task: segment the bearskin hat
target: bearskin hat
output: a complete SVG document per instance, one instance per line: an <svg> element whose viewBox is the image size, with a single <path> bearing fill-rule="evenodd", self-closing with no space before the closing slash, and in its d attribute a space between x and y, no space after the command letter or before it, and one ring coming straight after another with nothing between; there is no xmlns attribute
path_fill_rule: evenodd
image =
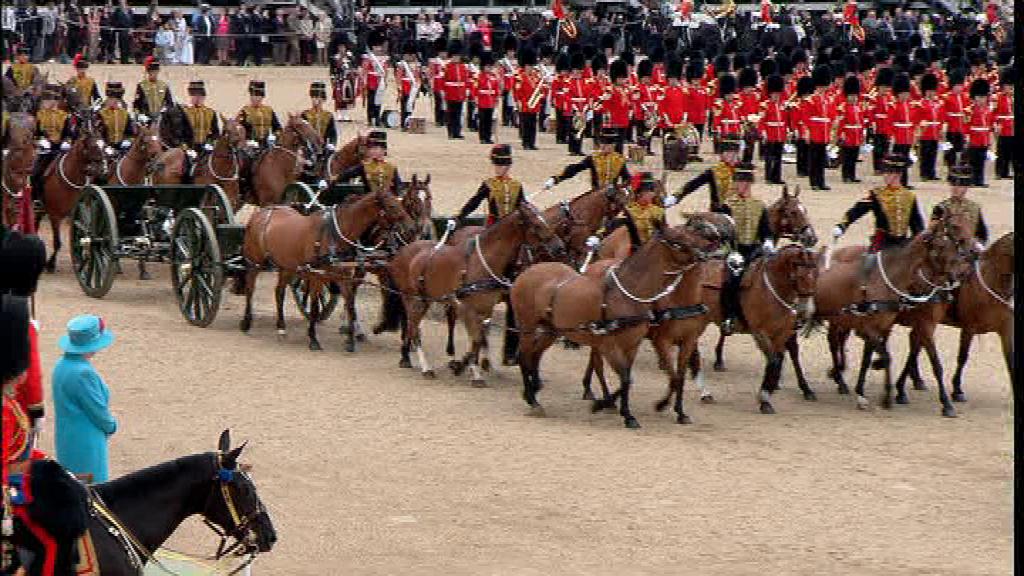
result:
<svg viewBox="0 0 1024 576"><path fill-rule="evenodd" d="M1016 81L1015 66L1010 65L1003 68L1000 73L1000 78L999 82L1000 86L1009 85L1013 85Z"/></svg>
<svg viewBox="0 0 1024 576"><path fill-rule="evenodd" d="M849 76L844 80L843 89L844 95L859 95L861 91L861 86L859 78L855 76Z"/></svg>
<svg viewBox="0 0 1024 576"><path fill-rule="evenodd" d="M953 68L948 71L947 76L948 82L950 87L962 85L965 81L965 70L960 67L956 67L958 68Z"/></svg>
<svg viewBox="0 0 1024 576"><path fill-rule="evenodd" d="M785 91L785 83L783 77L777 74L774 74L767 77L765 81L766 89L768 93L779 93Z"/></svg>
<svg viewBox="0 0 1024 576"><path fill-rule="evenodd" d="M582 46L581 51L586 61L592 60L598 53L597 48L592 44L586 44Z"/></svg>
<svg viewBox="0 0 1024 576"><path fill-rule="evenodd" d="M997 62L999 66L1005 66L1009 65L1014 56L1014 53L1012 49L1003 49L998 52L997 57Z"/></svg>
<svg viewBox="0 0 1024 576"><path fill-rule="evenodd" d="M46 260L46 248L41 239L33 234L25 234L15 231L9 231L0 243L0 269L4 270L4 274L0 278L0 293L10 293L16 296L28 297L36 292L39 278L43 270Z"/></svg>
<svg viewBox="0 0 1024 576"><path fill-rule="evenodd" d="M665 60L665 51L660 45L656 45L651 51L647 59L653 63L664 62Z"/></svg>
<svg viewBox="0 0 1024 576"><path fill-rule="evenodd" d="M893 67L903 72L909 72L911 67L911 61L908 54L904 53L896 55L893 60Z"/></svg>
<svg viewBox="0 0 1024 576"><path fill-rule="evenodd" d="M860 70L860 59L856 55L851 53L846 55L843 61L846 74L847 73L852 73L857 74Z"/></svg>
<svg viewBox="0 0 1024 576"><path fill-rule="evenodd" d="M922 93L937 90L938 86L938 78L932 73L928 72L922 76L919 82L919 86Z"/></svg>
<svg viewBox="0 0 1024 576"><path fill-rule="evenodd" d="M830 61L842 61L846 57L847 53L845 49L840 46L835 46L830 50L829 57Z"/></svg>
<svg viewBox="0 0 1024 576"><path fill-rule="evenodd" d="M447 51L449 56L462 55L464 49L463 44L459 39L454 39L449 42Z"/></svg>
<svg viewBox="0 0 1024 576"><path fill-rule="evenodd" d="M879 69L876 75L875 82L876 86L892 87L895 74L892 68L884 67Z"/></svg>
<svg viewBox="0 0 1024 576"><path fill-rule="evenodd" d="M675 57L670 57L666 63L666 75L668 78L681 79L683 71L683 64L681 60Z"/></svg>
<svg viewBox="0 0 1024 576"><path fill-rule="evenodd" d="M981 43L981 34L971 34L966 37L966 48L969 50L974 50L979 48Z"/></svg>
<svg viewBox="0 0 1024 576"><path fill-rule="evenodd" d="M591 60L591 67L594 72L608 69L608 62L606 58L603 54L597 53Z"/></svg>
<svg viewBox="0 0 1024 576"><path fill-rule="evenodd" d="M3 382L7 382L28 370L30 364L31 348L29 340L29 302L27 298L8 295L2 295L0 299L0 335L3 339L4 346L0 347L0 376Z"/></svg>
<svg viewBox="0 0 1024 576"><path fill-rule="evenodd" d="M582 52L578 52L571 55L570 60L570 69L575 71L576 70L583 70L587 61Z"/></svg>
<svg viewBox="0 0 1024 576"><path fill-rule="evenodd" d="M382 46L386 40L385 35L377 31L373 31L368 35L366 43L368 47L372 48L378 46Z"/></svg>
<svg viewBox="0 0 1024 576"><path fill-rule="evenodd" d="M813 68L812 75L815 87L826 87L832 83L832 76L830 68L824 65L820 65Z"/></svg>
<svg viewBox="0 0 1024 576"><path fill-rule="evenodd" d="M736 89L736 78L730 73L727 73L718 75L719 81L719 92L722 97L735 93Z"/></svg>
<svg viewBox="0 0 1024 576"><path fill-rule="evenodd" d="M962 61L966 58L966 51L963 45L954 43L949 47L948 54L948 59L956 58Z"/></svg>
<svg viewBox="0 0 1024 576"><path fill-rule="evenodd" d="M471 42L467 51L467 55L470 61L479 60L480 56L483 51L483 47L481 43L475 42Z"/></svg>
<svg viewBox="0 0 1024 576"><path fill-rule="evenodd" d="M518 51L518 42L516 36L511 33L507 33L503 41L503 48L504 52L513 51Z"/></svg>
<svg viewBox="0 0 1024 576"><path fill-rule="evenodd" d="M777 54L775 59L777 64L777 73L782 76L792 75L793 71L793 66L790 59L785 54Z"/></svg>
<svg viewBox="0 0 1024 576"><path fill-rule="evenodd" d="M490 51L483 51L480 55L480 67L485 67L490 66L494 64L494 54Z"/></svg>
<svg viewBox="0 0 1024 576"><path fill-rule="evenodd" d="M547 44L542 44L539 49L539 56L541 60L554 57L555 53L553 47Z"/></svg>
<svg viewBox="0 0 1024 576"><path fill-rule="evenodd" d="M628 67L625 61L618 59L611 63L609 70L610 79L613 81L620 79L624 79L628 77Z"/></svg>
<svg viewBox="0 0 1024 576"><path fill-rule="evenodd" d="M990 92L990 86L988 81L983 78L977 78L971 83L969 94L971 98L989 96Z"/></svg>
<svg viewBox="0 0 1024 576"><path fill-rule="evenodd" d="M627 50L622 52L618 59L619 60L624 62L628 66L633 66L635 63L635 54L631 50Z"/></svg>
<svg viewBox="0 0 1024 576"><path fill-rule="evenodd" d="M871 53L862 53L858 59L858 68L860 72L866 72L870 70L874 67L875 61Z"/></svg>
<svg viewBox="0 0 1024 576"><path fill-rule="evenodd" d="M926 65L922 62L916 61L911 64L909 75L912 77L918 77L924 74L927 69Z"/></svg>
<svg viewBox="0 0 1024 576"><path fill-rule="evenodd" d="M910 92L911 87L911 83L909 75L905 73L900 73L894 78L892 88L894 93L897 94Z"/></svg>
<svg viewBox="0 0 1024 576"><path fill-rule="evenodd" d="M945 69L948 73L955 69L961 69L967 67L963 59L954 57L951 57L946 60L945 65Z"/></svg>
<svg viewBox="0 0 1024 576"><path fill-rule="evenodd" d="M732 69L736 71L742 70L748 66L748 60L746 54L742 53L738 53L733 56L732 61Z"/></svg>
<svg viewBox="0 0 1024 576"><path fill-rule="evenodd" d="M571 58L568 53L560 53L555 61L555 68L557 72L568 72L571 68Z"/></svg>
<svg viewBox="0 0 1024 576"><path fill-rule="evenodd" d="M599 46L601 50L614 49L615 45L615 37L609 33L604 33L600 38L599 42Z"/></svg>
<svg viewBox="0 0 1024 576"><path fill-rule="evenodd" d="M805 50L801 48L798 48L793 51L791 58L792 64L795 66L801 63L807 64L807 54Z"/></svg>
<svg viewBox="0 0 1024 576"><path fill-rule="evenodd" d="M739 73L738 80L739 87L740 89L756 87L758 80L757 73L751 68L742 68Z"/></svg>
<svg viewBox="0 0 1024 576"><path fill-rule="evenodd" d="M678 38L674 36L666 36L663 41L663 45L665 53L669 54L673 53L678 50Z"/></svg>
<svg viewBox="0 0 1024 576"><path fill-rule="evenodd" d="M701 78L705 75L705 63L703 59L697 58L695 59L691 59L686 69L686 80L697 80Z"/></svg>
<svg viewBox="0 0 1024 576"><path fill-rule="evenodd" d="M729 57L723 54L716 57L713 62L714 70L715 73L718 74L726 73L731 71L730 61Z"/></svg>
<svg viewBox="0 0 1024 576"><path fill-rule="evenodd" d="M759 46L756 46L750 50L748 58L748 64L751 65L762 62L766 57L765 51Z"/></svg>
<svg viewBox="0 0 1024 576"><path fill-rule="evenodd" d="M518 62L520 66L533 66L537 64L537 53L535 49L530 46L523 46L520 50L518 56Z"/></svg>
<svg viewBox="0 0 1024 576"><path fill-rule="evenodd" d="M653 62L649 59L643 59L637 66L636 72L638 77L651 77L653 73Z"/></svg>
<svg viewBox="0 0 1024 576"><path fill-rule="evenodd" d="M978 66L983 65L987 63L987 54L984 50L979 48L969 51L969 62L971 66Z"/></svg>
<svg viewBox="0 0 1024 576"><path fill-rule="evenodd" d="M806 96L811 94L814 92L815 84L813 79L809 76L801 76L797 82L797 92L798 96Z"/></svg>
<svg viewBox="0 0 1024 576"><path fill-rule="evenodd" d="M932 56L932 50L926 47L920 47L915 50L915 60L929 64L934 60Z"/></svg>
<svg viewBox="0 0 1024 576"><path fill-rule="evenodd" d="M759 74L760 78L766 78L775 74L778 72L778 67L775 59L768 58L760 61L759 68Z"/></svg>

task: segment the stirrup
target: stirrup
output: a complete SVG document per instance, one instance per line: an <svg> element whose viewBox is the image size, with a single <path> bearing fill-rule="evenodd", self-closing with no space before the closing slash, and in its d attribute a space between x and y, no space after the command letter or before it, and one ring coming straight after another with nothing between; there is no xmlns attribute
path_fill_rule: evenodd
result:
<svg viewBox="0 0 1024 576"><path fill-rule="evenodd" d="M720 324L720 328L722 335L729 336L733 334L734 324L734 320L731 318L727 318Z"/></svg>

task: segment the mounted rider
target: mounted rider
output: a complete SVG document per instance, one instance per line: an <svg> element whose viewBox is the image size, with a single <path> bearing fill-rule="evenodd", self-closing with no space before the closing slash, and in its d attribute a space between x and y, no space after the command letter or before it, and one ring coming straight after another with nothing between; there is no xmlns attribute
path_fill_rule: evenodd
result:
<svg viewBox="0 0 1024 576"><path fill-rule="evenodd" d="M590 171L592 185L593 189L602 189L618 183L629 183L631 178L630 174L626 165L626 158L614 149L619 140L621 132L616 128L608 126L602 126L600 134L600 148L579 162L566 166L562 173L547 180L544 185L544 189L548 190L558 183L573 177L584 170Z"/></svg>
<svg viewBox="0 0 1024 576"><path fill-rule="evenodd" d="M138 134L135 122L126 109L123 99L124 91L122 83L117 81L108 81L105 86L106 99L99 113L101 134L110 147L117 146L124 152L131 146L132 140Z"/></svg>
<svg viewBox="0 0 1024 576"><path fill-rule="evenodd" d="M264 81L250 80L248 87L250 98L250 104L243 107L237 115L238 122L244 127L249 146L254 147L269 148L273 146L282 127L273 109L263 103L266 93L266 86Z"/></svg>
<svg viewBox="0 0 1024 576"><path fill-rule="evenodd" d="M936 206L933 211L932 218L938 217L942 214L953 215L961 215L964 219L966 229L970 230L977 243L975 247L980 254L989 238L989 232L981 208L980 204L966 197L967 191L974 183L973 171L970 165L965 163L951 168L949 172L950 195Z"/></svg>
<svg viewBox="0 0 1024 576"><path fill-rule="evenodd" d="M39 73L38 68L33 64L29 62L30 48L26 45L22 45L17 49L16 62L9 67L5 74L8 78L12 80L18 88L23 90L29 88L33 83Z"/></svg>
<svg viewBox="0 0 1024 576"><path fill-rule="evenodd" d="M521 182L509 176L509 172L512 164L512 150L510 144L498 144L491 147L490 160L494 168L494 176L483 181L475 194L463 206L455 218L461 223L481 205L486 199L487 205L487 225L492 224L516 209L523 202L525 193Z"/></svg>
<svg viewBox="0 0 1024 576"><path fill-rule="evenodd" d="M89 63L87 59L79 52L73 59L73 63L76 73L68 82L75 90L78 95L79 103L83 106L90 107L102 101L102 99L96 81L87 74Z"/></svg>
<svg viewBox="0 0 1024 576"><path fill-rule="evenodd" d="M322 82L316 81L311 84L309 94L312 106L301 113L301 117L307 121L318 133L324 141L324 154L329 157L336 149L337 133L333 114L322 107L326 99L326 85Z"/></svg>
<svg viewBox="0 0 1024 576"><path fill-rule="evenodd" d="M675 203L681 200L704 185L708 185L710 193L710 203L712 212L732 196L735 190L735 174L741 146L741 140L737 137L723 137L719 143L720 161L683 185L681 189L674 195Z"/></svg>
<svg viewBox="0 0 1024 576"><path fill-rule="evenodd" d="M43 89L40 102L40 108L36 114L36 133L38 150L31 180L33 190L42 191L42 176L58 153L68 151L71 146L70 141L74 139L74 128L71 116L65 111L58 107L58 102L61 96L61 87L57 85L48 85Z"/></svg>
<svg viewBox="0 0 1024 576"><path fill-rule="evenodd" d="M885 186L872 189L864 198L856 202L845 214L843 218L833 229L833 237L838 240L850 225L866 214L873 213L876 230L871 239L870 247L873 252L904 243L924 229L924 221L916 198L913 192L900 185L900 179L907 163L906 157L889 154L884 157L882 167L884 172Z"/></svg>
<svg viewBox="0 0 1024 576"><path fill-rule="evenodd" d="M143 65L146 73L146 78L137 84L133 106L140 122L147 123L165 109L173 106L174 102L168 85L158 78L160 69L160 63L151 55L146 58Z"/></svg>
<svg viewBox="0 0 1024 576"><path fill-rule="evenodd" d="M339 175L338 180L343 182L357 178L362 180L364 187L364 193L374 193L381 190L389 191L396 196L401 196L401 180L396 167L384 159L387 152L387 132L378 130L368 132L367 139L366 157L361 163L348 168Z"/></svg>
<svg viewBox="0 0 1024 576"><path fill-rule="evenodd" d="M656 228L657 223L664 225L666 221L666 209L656 202L658 183L651 172L644 171L632 174L631 187L633 194L633 199L624 207L624 216L614 219L607 228L608 233L621 226L626 226L629 232L631 247L635 250L650 240Z"/></svg>
<svg viewBox="0 0 1024 576"><path fill-rule="evenodd" d="M191 129L191 138L184 143L193 151L199 155L203 151L212 151L214 142L220 137L220 130L217 112L205 104L206 92L204 80L192 80L188 86L189 104L182 108Z"/></svg>

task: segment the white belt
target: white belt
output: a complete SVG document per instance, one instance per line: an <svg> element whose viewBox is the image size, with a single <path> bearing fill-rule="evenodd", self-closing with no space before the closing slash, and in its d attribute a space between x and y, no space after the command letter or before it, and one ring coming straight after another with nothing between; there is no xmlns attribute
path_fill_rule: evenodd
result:
<svg viewBox="0 0 1024 576"><path fill-rule="evenodd" d="M990 131L992 129L989 127L973 127L973 126L969 128L973 131L977 131L984 132Z"/></svg>
<svg viewBox="0 0 1024 576"><path fill-rule="evenodd" d="M863 127L860 125L844 125L843 128L846 129L860 129Z"/></svg>
<svg viewBox="0 0 1024 576"><path fill-rule="evenodd" d="M940 122L934 121L922 121L921 124L924 125L935 125L940 124Z"/></svg>
<svg viewBox="0 0 1024 576"><path fill-rule="evenodd" d="M811 117L810 120L816 122L828 122L829 120L828 118L820 117Z"/></svg>
<svg viewBox="0 0 1024 576"><path fill-rule="evenodd" d="M781 126L785 126L785 123L781 122L765 122L765 125L768 126L774 127Z"/></svg>
<svg viewBox="0 0 1024 576"><path fill-rule="evenodd" d="M965 115L962 113L949 113L948 116L955 117L961 117Z"/></svg>
<svg viewBox="0 0 1024 576"><path fill-rule="evenodd" d="M1015 117L1012 115L1000 115L995 117L997 118L995 119L1012 119Z"/></svg>
<svg viewBox="0 0 1024 576"><path fill-rule="evenodd" d="M481 90L477 92L480 94L493 94L496 92L492 90Z"/></svg>
<svg viewBox="0 0 1024 576"><path fill-rule="evenodd" d="M576 102L584 102L588 100L587 98L571 98L571 101Z"/></svg>
<svg viewBox="0 0 1024 576"><path fill-rule="evenodd" d="M459 86L464 85L464 82L446 82L446 85L453 86Z"/></svg>
<svg viewBox="0 0 1024 576"><path fill-rule="evenodd" d="M903 128L911 127L913 125L909 123L894 123L893 125L894 127Z"/></svg>
<svg viewBox="0 0 1024 576"><path fill-rule="evenodd" d="M720 121L723 123L740 123L740 121L738 120L732 120L724 119Z"/></svg>
<svg viewBox="0 0 1024 576"><path fill-rule="evenodd" d="M876 114L875 116L878 118L885 118L889 116L886 114Z"/></svg>

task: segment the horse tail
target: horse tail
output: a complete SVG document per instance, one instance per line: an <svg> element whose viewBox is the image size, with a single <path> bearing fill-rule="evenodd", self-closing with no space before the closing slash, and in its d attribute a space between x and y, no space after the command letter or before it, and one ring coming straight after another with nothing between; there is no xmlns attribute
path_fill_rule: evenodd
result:
<svg viewBox="0 0 1024 576"><path fill-rule="evenodd" d="M390 275L381 275L384 302L383 311L383 317L378 327L380 332L393 332L401 330L404 326L406 321L405 310L401 295L394 281Z"/></svg>

